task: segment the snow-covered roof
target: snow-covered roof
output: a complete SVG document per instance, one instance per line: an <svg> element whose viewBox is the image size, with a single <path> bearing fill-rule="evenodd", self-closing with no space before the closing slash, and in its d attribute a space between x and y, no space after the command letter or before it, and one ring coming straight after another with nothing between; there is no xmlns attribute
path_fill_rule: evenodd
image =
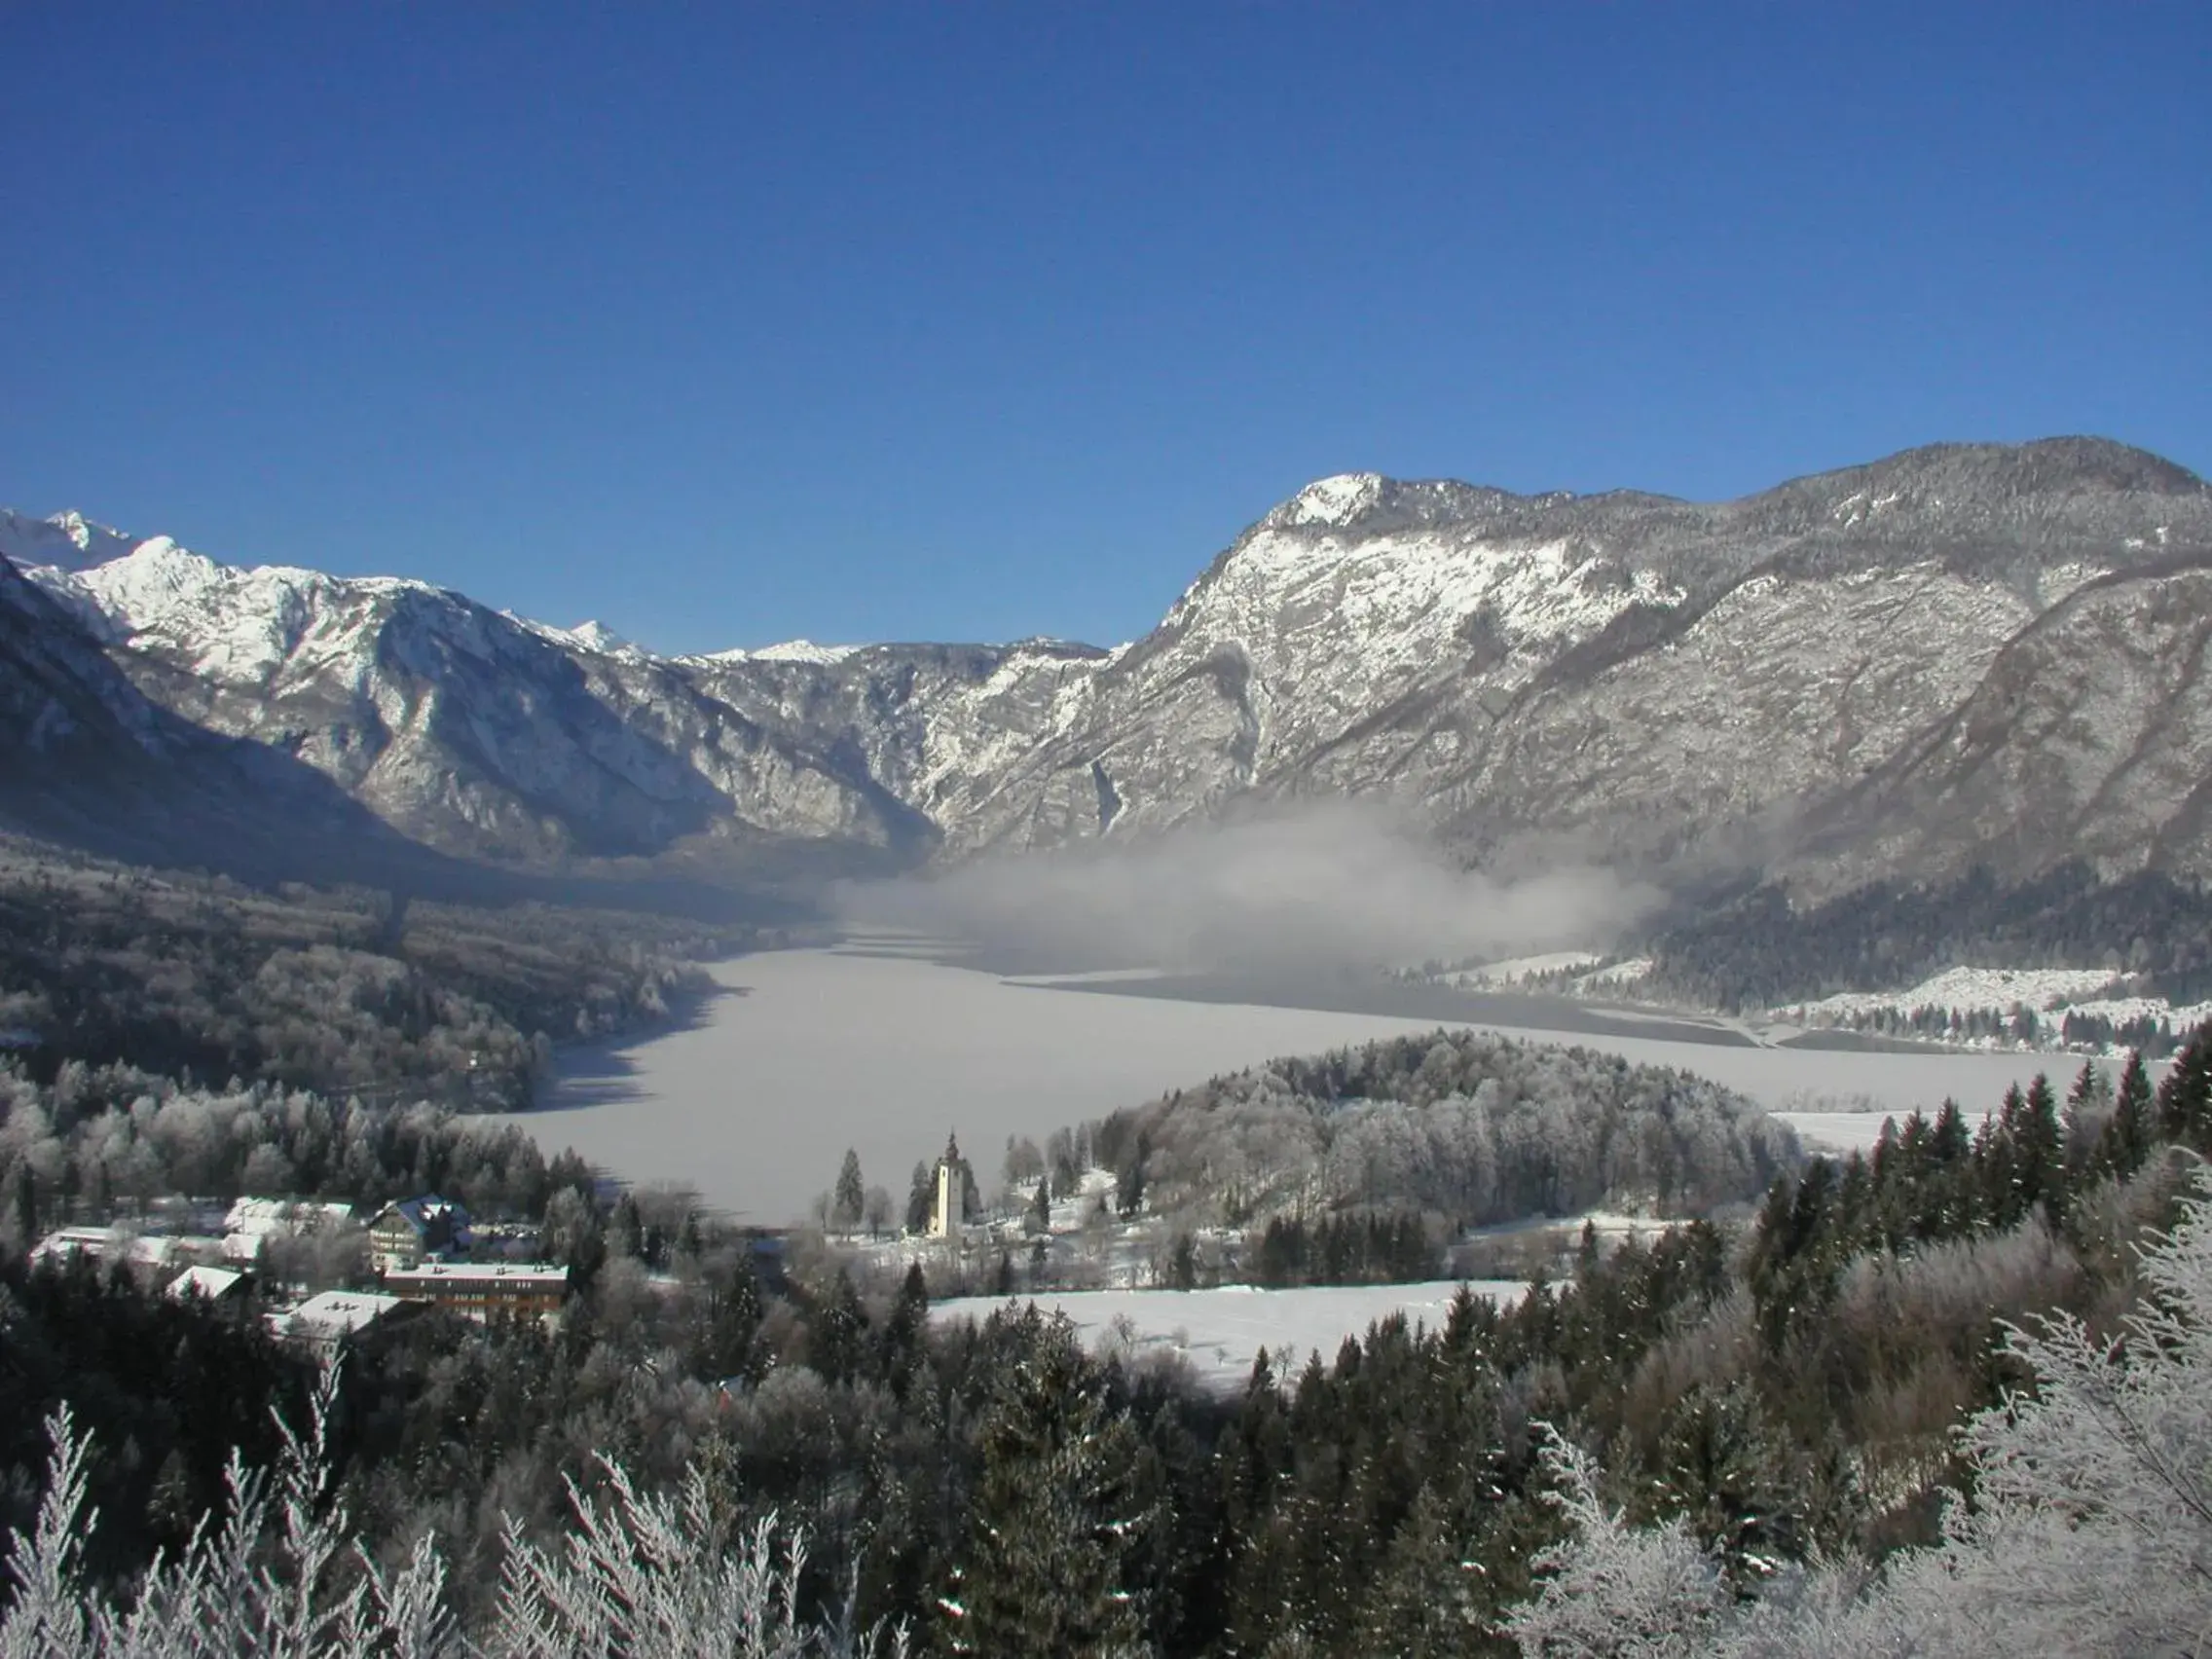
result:
<svg viewBox="0 0 2212 1659"><path fill-rule="evenodd" d="M350 1203L248 1197L238 1199L228 1212L224 1224L225 1234L260 1235L313 1231L321 1227L341 1225L352 1216Z"/></svg>
<svg viewBox="0 0 2212 1659"><path fill-rule="evenodd" d="M390 1204L374 1219L380 1223L387 1216L395 1216L407 1224L419 1236L427 1237L430 1232L441 1223L450 1226L456 1234L463 1233L469 1226L470 1218L466 1208L457 1201L445 1199L438 1195L426 1195Z"/></svg>
<svg viewBox="0 0 2212 1659"><path fill-rule="evenodd" d="M106 1227L67 1227L53 1232L40 1240L31 1253L32 1262L62 1260L80 1254L103 1261L127 1245L127 1259L137 1265L164 1267L177 1255L180 1241L169 1236L133 1235L122 1229Z"/></svg>
<svg viewBox="0 0 2212 1659"><path fill-rule="evenodd" d="M273 1332L282 1338L327 1344L368 1327L401 1305L401 1298L376 1293L331 1290L317 1295L286 1313L273 1313L268 1318Z"/></svg>
<svg viewBox="0 0 2212 1659"><path fill-rule="evenodd" d="M166 1287L166 1294L176 1300L184 1300L197 1295L211 1301L218 1299L243 1283L243 1275L238 1272L203 1266L195 1266L188 1269Z"/></svg>

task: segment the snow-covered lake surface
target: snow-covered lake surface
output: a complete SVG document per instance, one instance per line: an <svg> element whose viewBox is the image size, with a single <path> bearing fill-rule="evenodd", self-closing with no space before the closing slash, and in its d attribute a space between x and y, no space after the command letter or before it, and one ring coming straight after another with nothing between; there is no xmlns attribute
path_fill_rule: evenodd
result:
<svg viewBox="0 0 2212 1659"><path fill-rule="evenodd" d="M1243 985L1152 978L1088 978L1062 989L936 961L913 951L802 950L758 954L716 966L720 994L689 1025L615 1047L569 1051L541 1108L514 1118L553 1152L568 1145L626 1180L685 1183L711 1203L765 1225L794 1220L834 1181L845 1149L857 1149L867 1183L887 1187L903 1209L912 1165L935 1158L953 1128L988 1186L1010 1134L1035 1136L1262 1060L1453 1024L1595 1048L1703 1073L1751 1095L1825 1142L1870 1145L1882 1113L1957 1098L1978 1120L2010 1084L2043 1069L2067 1077L2080 1062L2064 1055L1865 1052L1756 1047L1730 1029L1650 1019L1606 1021L1552 1000L1429 994L1397 1005L1382 987L1322 988L1304 998ZM1862 1102L1877 1109L1869 1119L1849 1116Z"/></svg>
<svg viewBox="0 0 2212 1659"><path fill-rule="evenodd" d="M1069 1317L1087 1347L1123 1346L1135 1356L1168 1350L1186 1358L1204 1385L1226 1391L1242 1387L1261 1349L1300 1365L1313 1351L1332 1363L1346 1336L1364 1336L1369 1327L1396 1312L1432 1330L1442 1327L1460 1285L1456 1280L1407 1284L1309 1287L1272 1291L1240 1286L1190 1291L1125 1290L1042 1294L1034 1297L951 1299L932 1306L932 1320L982 1319L1001 1307L1018 1308L1031 1301ZM1466 1285L1475 1295L1510 1302L1526 1288L1518 1281L1477 1280Z"/></svg>

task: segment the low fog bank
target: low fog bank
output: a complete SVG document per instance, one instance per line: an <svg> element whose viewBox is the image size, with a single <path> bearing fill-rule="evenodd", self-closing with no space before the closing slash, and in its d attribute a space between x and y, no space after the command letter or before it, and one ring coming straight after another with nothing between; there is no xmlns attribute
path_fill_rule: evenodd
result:
<svg viewBox="0 0 2212 1659"><path fill-rule="evenodd" d="M1456 867L1432 843L1382 811L1332 802L1222 826L1186 829L1142 841L987 859L933 875L847 885L835 896L838 915L853 930L893 929L975 941L993 956L1067 969L1147 965L1177 971L1255 970L1276 975L1480 957L1502 958L1567 948L1600 948L1663 901L1657 890L1596 867L1567 866L1506 877Z"/></svg>

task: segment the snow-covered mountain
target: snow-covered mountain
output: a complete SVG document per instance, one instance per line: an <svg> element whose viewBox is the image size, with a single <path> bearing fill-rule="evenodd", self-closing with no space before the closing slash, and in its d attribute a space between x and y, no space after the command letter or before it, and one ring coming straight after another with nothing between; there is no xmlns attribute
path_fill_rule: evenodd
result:
<svg viewBox="0 0 2212 1659"><path fill-rule="evenodd" d="M1080 835L1141 833L1259 796L1377 795L1397 799L1476 853L1529 840L1639 863L1795 855L1804 876L1946 868L2000 847L2000 863L2033 868L2081 847L2109 862L2212 867L2212 839L2194 793L2212 750L2190 619L2204 619L2212 497L2201 480L2154 457L2091 439L2018 446L1942 446L1713 506L1631 494L1537 497L1350 475L1310 486L1251 528L1193 585L1157 630L1069 698L1054 735L942 820L958 844L1042 845Z"/></svg>
<svg viewBox="0 0 2212 1659"><path fill-rule="evenodd" d="M222 567L159 537L139 543L79 521L0 518L0 549L86 628L142 694L190 721L295 756L407 833L450 852L532 863L582 855L660 857L807 844L892 861L1148 834L1263 801L1346 794L1394 800L1473 856L1530 843L1645 866L1758 860L1819 887L1893 872L1936 874L1983 858L2021 872L2083 851L2109 866L2212 872L2212 697L2200 669L2212 617L2212 490L2185 469L2108 441L2064 438L2021 446L1936 446L1714 505L1636 494L1536 496L1356 473L1313 483L1238 536L1142 641L1111 653L1076 645L787 646L680 659L656 658L593 624L564 630L519 621L424 583Z"/></svg>

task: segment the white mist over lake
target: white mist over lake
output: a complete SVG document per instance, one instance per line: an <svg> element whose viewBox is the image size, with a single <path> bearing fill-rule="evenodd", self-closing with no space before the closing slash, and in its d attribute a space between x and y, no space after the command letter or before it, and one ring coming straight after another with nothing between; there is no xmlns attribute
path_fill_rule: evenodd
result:
<svg viewBox="0 0 2212 1659"><path fill-rule="evenodd" d="M540 1109L506 1119L531 1130L549 1154L568 1146L625 1181L682 1183L709 1203L764 1226L796 1221L834 1181L846 1148L857 1149L867 1184L888 1188L903 1215L912 1165L933 1160L955 1128L986 1190L994 1187L1007 1136L1049 1132L1264 1060L1454 1025L1498 1030L1531 1040L1574 1044L1706 1074L1780 1111L1820 1144L1870 1144L1884 1112L1934 1106L1949 1093L1978 1119L2011 1084L2047 1068L2061 1087L2079 1061L2062 1055L1823 1051L1503 1025L1493 1017L1454 1019L1137 994L1141 981L1099 979L1091 989L1048 988L916 956L813 949L763 953L715 965L718 995L692 1024L611 1047L569 1051ZM1865 1102L1879 1109L1865 1116L1842 1110Z"/></svg>

